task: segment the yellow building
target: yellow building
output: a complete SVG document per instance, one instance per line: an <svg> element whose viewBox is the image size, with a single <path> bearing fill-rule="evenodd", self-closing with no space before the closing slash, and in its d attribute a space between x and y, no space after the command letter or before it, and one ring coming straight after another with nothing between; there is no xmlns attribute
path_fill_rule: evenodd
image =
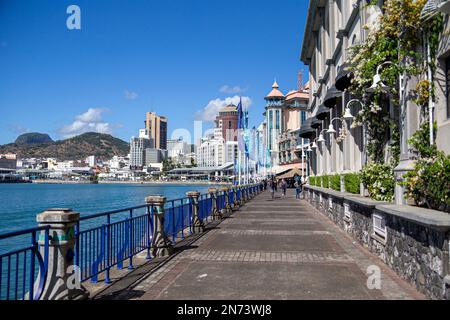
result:
<svg viewBox="0 0 450 320"><path fill-rule="evenodd" d="M167 118L163 116L159 116L152 112L146 112L145 128L147 132L154 145L152 147L156 149L160 149L167 150Z"/></svg>

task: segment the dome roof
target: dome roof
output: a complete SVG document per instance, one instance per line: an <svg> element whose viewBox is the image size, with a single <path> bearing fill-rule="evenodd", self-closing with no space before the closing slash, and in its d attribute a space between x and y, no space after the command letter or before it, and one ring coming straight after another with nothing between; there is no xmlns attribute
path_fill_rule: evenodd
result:
<svg viewBox="0 0 450 320"><path fill-rule="evenodd" d="M284 94L279 90L279 87L276 80L272 86L272 91L265 97L268 98L284 98Z"/></svg>

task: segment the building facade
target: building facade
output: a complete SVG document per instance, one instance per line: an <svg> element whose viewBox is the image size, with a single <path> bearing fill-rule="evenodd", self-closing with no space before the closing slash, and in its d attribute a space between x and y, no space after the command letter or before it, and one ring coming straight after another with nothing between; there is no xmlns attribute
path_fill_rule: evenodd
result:
<svg viewBox="0 0 450 320"><path fill-rule="evenodd" d="M146 112L145 128L146 132L152 142L152 148L159 149L167 150L167 128L168 122L167 118L163 116L159 116L153 112Z"/></svg>
<svg viewBox="0 0 450 320"><path fill-rule="evenodd" d="M130 142L130 169L135 170L142 170L146 164L146 159L145 161L146 153L146 149L150 149L152 147L151 145L151 141L150 139L133 137Z"/></svg>
<svg viewBox="0 0 450 320"><path fill-rule="evenodd" d="M358 124L354 123L354 116L359 114L373 92L370 85L365 89L365 93L362 97L350 95L350 90L354 76L350 60L351 48L359 44L367 43L371 31L378 27L384 4L383 0L369 2L360 0L310 0L301 54L301 60L309 66L310 100L308 118L300 132L301 137L312 139L309 163L312 175L327 175L339 173L358 172L372 161L368 155L367 123ZM403 180L406 172L415 169L415 154L408 141L419 128L424 117L421 110L410 95L400 96L397 109L391 102L389 93L384 92L376 103L378 107L388 113L388 120L399 124L399 162L394 169L396 179L395 200L397 204L405 204ZM436 120L438 128L436 140L437 147L448 154L450 150L450 110L448 101L450 44L442 37L437 56L437 68L434 79L436 90L436 102L430 118ZM379 134L380 138L387 141L382 152L378 155L384 159L384 163L390 163L394 156L391 147L395 137L392 129ZM418 78L404 73L398 81L401 85L400 93L415 90ZM377 76L383 66L381 61L377 69ZM374 85L380 85L380 81L376 84L374 76ZM386 65L393 62L383 61Z"/></svg>
<svg viewBox="0 0 450 320"><path fill-rule="evenodd" d="M220 110L218 115L215 120L216 128L222 128L222 138L226 141L238 141L237 133L238 125L238 113L237 106L232 104L225 107Z"/></svg>
<svg viewBox="0 0 450 320"><path fill-rule="evenodd" d="M265 145L267 149L267 161L273 173L278 173L284 170L295 168L303 168L302 149L298 147L306 143L303 139L298 137L298 132L304 120L306 122L309 98L308 85L292 91L285 95L280 91L277 81L272 85L272 90L265 98L266 103L265 110L265 120L264 124L265 132L264 136L266 140Z"/></svg>

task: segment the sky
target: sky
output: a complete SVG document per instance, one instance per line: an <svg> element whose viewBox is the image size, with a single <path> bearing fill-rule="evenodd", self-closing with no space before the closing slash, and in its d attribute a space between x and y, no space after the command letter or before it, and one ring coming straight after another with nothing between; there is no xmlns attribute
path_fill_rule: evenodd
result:
<svg viewBox="0 0 450 320"><path fill-rule="evenodd" d="M108 133L127 141L144 127L145 112L153 111L168 118L169 139L177 128L194 132L194 121L203 120L203 131L210 127L218 109L228 103L237 103L240 96L248 108L250 126L258 126L263 119L264 97L270 90L275 78L284 94L297 87L297 73L302 70L306 81L307 69L299 60L308 2L304 0L226 0L126 0L0 0L0 144L13 142L19 134L30 132L48 133L54 140L63 139L85 132L97 132ZM67 22L74 23L72 12L66 13L69 5L76 5L80 10L80 29L68 29Z"/></svg>

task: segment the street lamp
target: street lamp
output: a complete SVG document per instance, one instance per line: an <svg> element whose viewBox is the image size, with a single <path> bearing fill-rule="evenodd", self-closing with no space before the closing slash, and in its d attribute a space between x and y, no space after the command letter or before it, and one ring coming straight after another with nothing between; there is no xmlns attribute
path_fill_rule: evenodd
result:
<svg viewBox="0 0 450 320"><path fill-rule="evenodd" d="M394 63L390 61L386 61L379 65L377 68L375 76L373 78L373 82L372 86L366 89L366 92L370 93L374 93L377 89L378 87L382 92L386 93L389 92L389 87L382 82L380 71L382 66L390 64L394 64Z"/></svg>
<svg viewBox="0 0 450 320"><path fill-rule="evenodd" d="M324 129L320 132L318 140L316 141L320 143L325 142L324 136L323 136L322 132L327 131L327 129Z"/></svg>

